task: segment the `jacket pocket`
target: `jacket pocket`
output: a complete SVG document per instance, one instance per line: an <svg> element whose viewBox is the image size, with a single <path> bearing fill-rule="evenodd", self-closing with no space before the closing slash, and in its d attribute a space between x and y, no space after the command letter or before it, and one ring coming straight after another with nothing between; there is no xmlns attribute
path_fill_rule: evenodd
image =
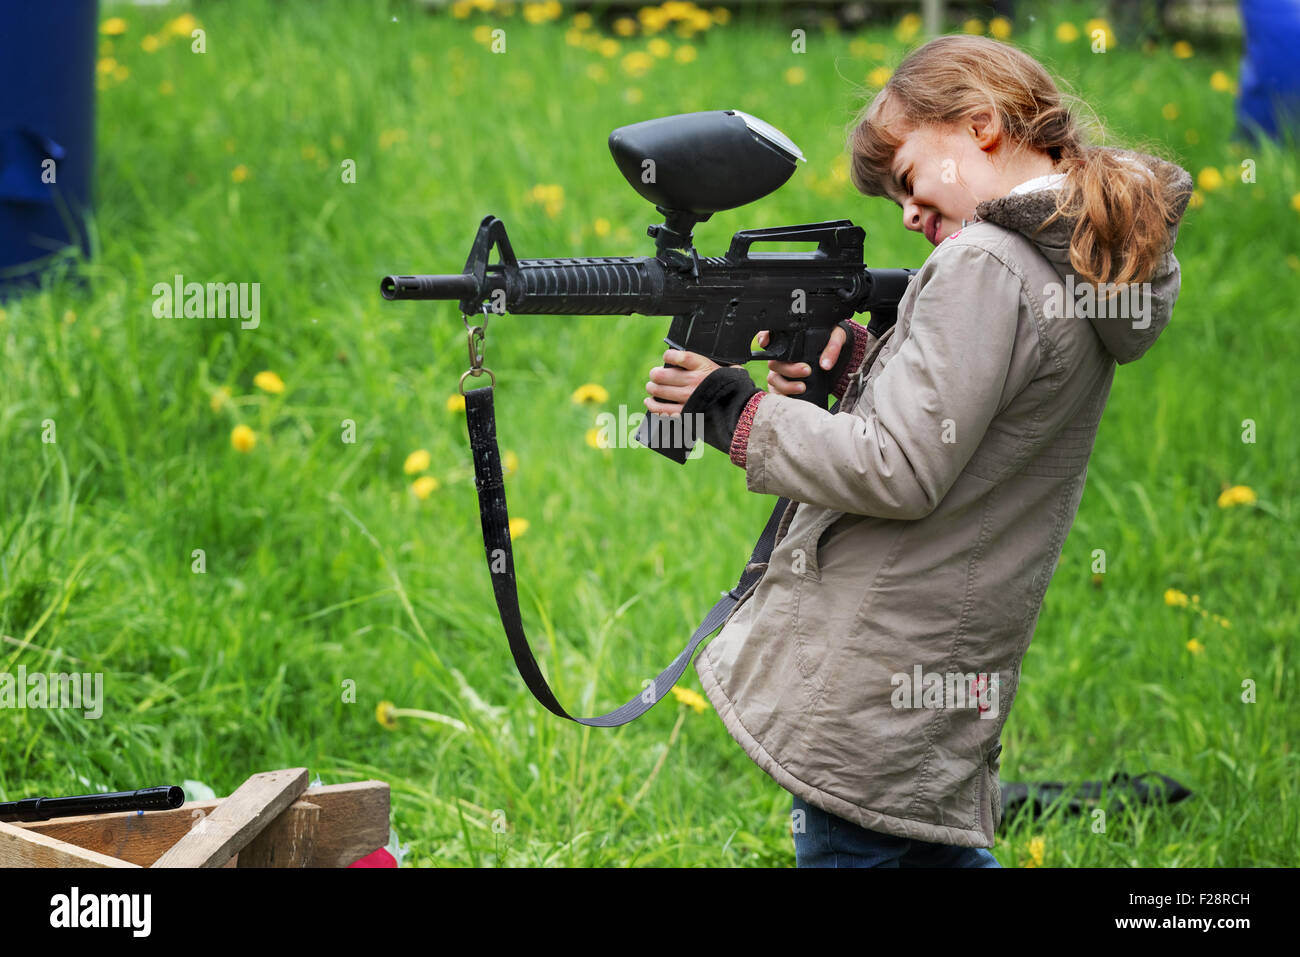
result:
<svg viewBox="0 0 1300 957"><path fill-rule="evenodd" d="M842 518L846 517L846 512L826 511L813 520L807 529L801 531L798 538L791 543L791 553L792 571L798 577L820 582L820 553L834 525ZM850 516L855 519L863 516Z"/></svg>

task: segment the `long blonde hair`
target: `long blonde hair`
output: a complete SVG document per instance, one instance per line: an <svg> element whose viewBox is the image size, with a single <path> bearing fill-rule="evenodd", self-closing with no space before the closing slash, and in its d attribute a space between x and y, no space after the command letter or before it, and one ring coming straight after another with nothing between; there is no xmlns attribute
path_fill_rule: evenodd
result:
<svg viewBox="0 0 1300 957"><path fill-rule="evenodd" d="M909 54L883 87L853 121L848 138L851 179L860 193L884 197L893 178L891 168L895 152L907 131L926 125L949 127L990 108L1010 144L1049 154L1058 172L1067 174L1055 211L1044 225L1062 216L1076 219L1069 250L1071 264L1078 275L1091 282L1144 282L1152 276L1169 244L1168 228L1182 212L1183 200L1170 196L1160 176L1110 150L1087 145L1084 129L1048 72L1034 58L1012 46L986 37L956 35L936 38Z"/></svg>

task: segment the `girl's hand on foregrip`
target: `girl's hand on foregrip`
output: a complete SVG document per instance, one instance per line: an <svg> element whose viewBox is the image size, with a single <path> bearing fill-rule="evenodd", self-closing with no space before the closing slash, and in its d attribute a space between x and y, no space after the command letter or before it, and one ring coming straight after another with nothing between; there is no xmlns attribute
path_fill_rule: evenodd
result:
<svg viewBox="0 0 1300 957"><path fill-rule="evenodd" d="M663 354L664 366L653 368L650 372L650 380L645 387L650 396L643 401L648 412L663 415L678 415L696 388L706 377L720 366L704 356L691 352L670 349Z"/></svg>
<svg viewBox="0 0 1300 957"><path fill-rule="evenodd" d="M773 360L768 360L769 370L767 378L770 392L790 396L795 396L805 391L806 387L802 380L811 374L811 367L805 363L792 363ZM831 336L820 357L820 364L823 370L829 370L834 367L839 358L842 347L847 340L847 335L843 328L837 326L832 332ZM761 348L766 348L770 339L769 331L761 331L758 335L758 341Z"/></svg>

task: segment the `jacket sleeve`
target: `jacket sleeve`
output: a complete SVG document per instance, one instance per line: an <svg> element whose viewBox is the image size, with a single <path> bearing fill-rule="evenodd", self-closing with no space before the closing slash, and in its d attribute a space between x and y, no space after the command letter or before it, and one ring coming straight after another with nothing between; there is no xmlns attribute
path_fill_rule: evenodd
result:
<svg viewBox="0 0 1300 957"><path fill-rule="evenodd" d="M754 492L775 494L849 513L900 519L921 519L936 508L980 444L1008 386L1022 305L1022 281L999 258L979 246L965 243L938 248L914 282L918 283L906 337L873 382L874 410L865 418L852 414L835 414L787 396L767 394L755 406L744 453L747 487ZM1026 382L1010 383L1017 392L1027 384L1031 369L1022 371Z"/></svg>

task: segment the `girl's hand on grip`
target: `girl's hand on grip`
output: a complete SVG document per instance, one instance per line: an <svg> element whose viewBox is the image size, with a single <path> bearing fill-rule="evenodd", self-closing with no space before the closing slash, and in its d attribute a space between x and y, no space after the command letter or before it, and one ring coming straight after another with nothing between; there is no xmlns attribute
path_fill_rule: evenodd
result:
<svg viewBox="0 0 1300 957"><path fill-rule="evenodd" d="M790 396L797 396L806 390L806 384L800 380L807 378L811 373L811 367L806 363L792 363L769 359L769 372L767 378L770 392ZM841 349L847 340L847 334L842 327L837 326L832 332L831 336L821 355L819 362L823 370L829 370L834 367L840 356ZM766 348L770 339L769 331L761 331L758 335L759 347Z"/></svg>

